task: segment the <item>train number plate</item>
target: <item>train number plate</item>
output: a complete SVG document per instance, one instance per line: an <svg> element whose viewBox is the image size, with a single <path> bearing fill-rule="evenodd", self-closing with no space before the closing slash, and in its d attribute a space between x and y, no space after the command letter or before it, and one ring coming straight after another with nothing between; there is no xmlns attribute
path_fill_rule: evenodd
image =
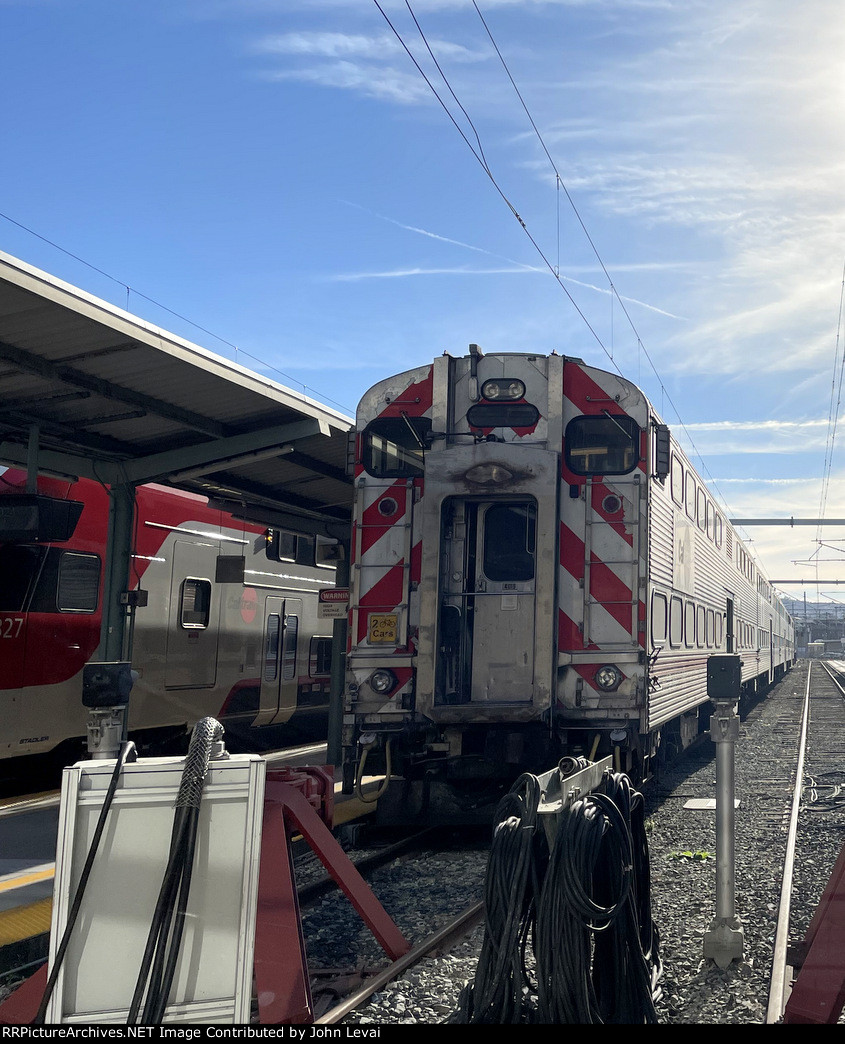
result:
<svg viewBox="0 0 845 1044"><path fill-rule="evenodd" d="M369 619L369 643L398 644L398 614L370 614Z"/></svg>

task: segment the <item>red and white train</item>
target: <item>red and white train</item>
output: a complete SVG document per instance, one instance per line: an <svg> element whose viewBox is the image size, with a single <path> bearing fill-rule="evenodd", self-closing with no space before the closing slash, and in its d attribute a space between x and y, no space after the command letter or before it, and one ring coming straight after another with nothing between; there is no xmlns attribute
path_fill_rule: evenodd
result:
<svg viewBox="0 0 845 1044"><path fill-rule="evenodd" d="M740 655L744 690L762 690L788 670L794 659L793 621L643 392L623 378L557 354L483 354L473 345L467 358L444 357L381 382L365 395L357 412L351 604L344 725L345 785L367 764L367 772L389 767L410 785L509 776L523 768L545 771L565 752L595 757L615 752L619 768L640 779L649 774L661 743L685 747L700 730L707 704L705 663L713 653Z"/></svg>
<svg viewBox="0 0 845 1044"><path fill-rule="evenodd" d="M147 591L147 605L136 609L132 631L132 665L138 676L131 691L129 727L133 736L154 741L181 734L203 716L212 715L228 728L285 725L273 735L293 741L326 738L332 635L332 621L318 619L318 590L334 586L334 565L328 541L250 525L210 507L205 497L154 484L137 489L135 533L129 586ZM0 508L0 758L42 754L73 740L72 758L86 730L87 713L82 705L82 667L93 657L99 645L109 498L106 489L91 481L70 482L39 476L38 492L71 503L74 528L68 540L46 544L4 539L4 520L15 514ZM244 583L216 583L216 563L219 555L245 557ZM5 504L26 491L26 474L0 468L0 493Z"/></svg>

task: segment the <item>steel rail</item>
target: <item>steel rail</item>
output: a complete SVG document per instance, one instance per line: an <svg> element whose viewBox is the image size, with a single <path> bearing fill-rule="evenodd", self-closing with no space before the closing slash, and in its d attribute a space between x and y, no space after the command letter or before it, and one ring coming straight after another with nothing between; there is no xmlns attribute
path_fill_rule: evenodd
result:
<svg viewBox="0 0 845 1044"><path fill-rule="evenodd" d="M363 986L316 1020L313 1025L333 1025L338 1023L353 1010L361 1005L388 983L398 977L424 957L454 937L462 937L474 928L484 917L484 902L479 902L464 910L461 914L413 948L407 953L377 974Z"/></svg>
<svg viewBox="0 0 845 1044"><path fill-rule="evenodd" d="M775 937L766 1024L775 1024L782 1017L786 1002L786 988L787 950L789 939L791 897L799 810L803 786L804 765L809 719L809 700L812 663L809 663L802 715L795 783L793 791L780 897L777 927Z"/></svg>

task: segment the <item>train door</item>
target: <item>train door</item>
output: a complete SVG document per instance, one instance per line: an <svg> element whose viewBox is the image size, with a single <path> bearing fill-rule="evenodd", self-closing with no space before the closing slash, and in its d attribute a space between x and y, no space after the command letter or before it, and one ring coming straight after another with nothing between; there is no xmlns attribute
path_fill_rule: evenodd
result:
<svg viewBox="0 0 845 1044"><path fill-rule="evenodd" d="M264 644L261 665L260 700L260 711L255 720L256 725L280 724L288 720L297 708L298 682L297 659L300 624L302 617L302 600L269 595L265 600L264 623Z"/></svg>
<svg viewBox="0 0 845 1044"><path fill-rule="evenodd" d="M165 677L165 687L170 688L212 687L215 683L217 670L217 652L220 599L214 597L212 580L218 551L214 545L175 540L173 551L170 596L170 619L167 635Z"/></svg>
<svg viewBox="0 0 845 1044"><path fill-rule="evenodd" d="M456 499L447 504L444 513L444 575L440 646L444 651L446 679L441 679L441 689L451 690L451 699L461 702L531 702L534 695L535 584L536 504L532 497L518 500L496 501Z"/></svg>

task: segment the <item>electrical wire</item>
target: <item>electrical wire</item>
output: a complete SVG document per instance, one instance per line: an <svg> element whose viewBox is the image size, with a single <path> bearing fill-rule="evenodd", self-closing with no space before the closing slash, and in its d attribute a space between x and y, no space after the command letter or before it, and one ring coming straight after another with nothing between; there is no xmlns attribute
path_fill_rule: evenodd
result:
<svg viewBox="0 0 845 1044"><path fill-rule="evenodd" d="M129 1010L127 1024L134 1024L140 1019L146 1025L159 1024L163 1019L176 971L187 912L197 833L202 792L214 744L222 738L223 728L214 718L206 717L197 722L193 730L177 796L168 859Z"/></svg>
<svg viewBox="0 0 845 1044"><path fill-rule="evenodd" d="M642 797L624 774L607 774L602 791L577 800L558 815L553 847L549 853L539 811L540 781L526 773L500 804L485 882L485 935L473 985L466 987L451 1022L495 1024L656 1024L655 1001L660 992L659 936L652 919L649 862Z"/></svg>
<svg viewBox="0 0 845 1044"><path fill-rule="evenodd" d="M533 929L543 872L548 855L543 832L536 829L541 785L536 777L526 773L521 776L498 806L485 883L485 933L473 984L462 990L458 1012L452 1021L477 1024L511 1024L536 1022L536 984L527 969L526 952Z"/></svg>
<svg viewBox="0 0 845 1044"><path fill-rule="evenodd" d="M138 759L134 742L126 741L121 746L99 815L73 900L68 913L66 923L34 1022L39 1025L44 1023L46 1012L62 967L79 913L84 895L100 843L108 814L112 805L120 777L126 764Z"/></svg>
<svg viewBox="0 0 845 1044"><path fill-rule="evenodd" d="M408 0L405 3L422 40L444 83L469 124L478 144L476 149L466 134L378 0L372 1L475 158L553 276L617 373L624 376L613 355L566 287L560 274L560 258L557 265L553 265L519 213L498 182L484 154L479 134L466 109L461 102L437 59ZM557 192L562 189L608 281L610 293L618 302L637 341L638 351L644 355L659 384L662 399L670 405L693 451L724 509L730 514L730 509L724 496L685 424L675 403L668 391L598 250L564 182L529 109L477 3L473 0L474 7L556 176Z"/></svg>

